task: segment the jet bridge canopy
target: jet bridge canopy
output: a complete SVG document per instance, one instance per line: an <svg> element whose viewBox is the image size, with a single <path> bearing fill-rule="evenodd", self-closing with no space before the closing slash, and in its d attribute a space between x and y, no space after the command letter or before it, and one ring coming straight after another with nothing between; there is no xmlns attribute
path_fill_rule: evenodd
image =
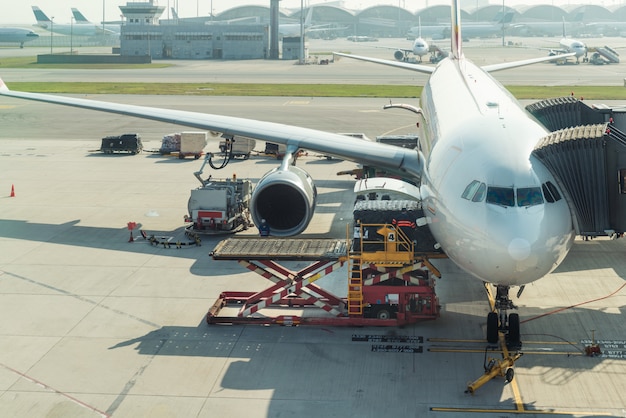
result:
<svg viewBox="0 0 626 418"><path fill-rule="evenodd" d="M607 235L626 231L626 154L625 113L605 107L590 107L575 98L567 98L551 99L527 107L552 133L543 138L535 147L533 154L543 162L557 179L566 193L570 205L573 209L574 222L577 232L582 235Z"/></svg>

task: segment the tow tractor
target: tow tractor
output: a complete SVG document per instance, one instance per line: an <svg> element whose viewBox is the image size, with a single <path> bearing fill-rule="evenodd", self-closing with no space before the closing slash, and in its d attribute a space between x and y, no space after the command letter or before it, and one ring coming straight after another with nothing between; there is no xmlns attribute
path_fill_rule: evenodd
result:
<svg viewBox="0 0 626 418"><path fill-rule="evenodd" d="M218 234L233 233L248 229L252 224L249 209L252 187L251 181L239 179L234 175L230 178L222 179L202 178L204 166L210 161L211 154L207 154L201 167L194 175L201 182L201 187L191 190L191 195L188 202L188 215L185 215L186 231L187 235L202 234Z"/></svg>

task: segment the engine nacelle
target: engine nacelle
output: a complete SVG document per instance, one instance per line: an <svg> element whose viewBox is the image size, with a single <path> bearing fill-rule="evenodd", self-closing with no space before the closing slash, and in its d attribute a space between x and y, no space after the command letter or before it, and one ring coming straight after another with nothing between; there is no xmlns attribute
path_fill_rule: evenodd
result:
<svg viewBox="0 0 626 418"><path fill-rule="evenodd" d="M270 228L270 235L275 236L292 236L300 233L306 229L313 215L316 203L317 190L310 175L299 167L289 165L287 170L278 167L265 174L258 183L253 192L251 200L251 213L255 225L260 225L262 220L265 219Z"/></svg>
<svg viewBox="0 0 626 418"><path fill-rule="evenodd" d="M400 50L396 50L394 53L394 58L398 61L404 61L405 59L405 54L404 52Z"/></svg>

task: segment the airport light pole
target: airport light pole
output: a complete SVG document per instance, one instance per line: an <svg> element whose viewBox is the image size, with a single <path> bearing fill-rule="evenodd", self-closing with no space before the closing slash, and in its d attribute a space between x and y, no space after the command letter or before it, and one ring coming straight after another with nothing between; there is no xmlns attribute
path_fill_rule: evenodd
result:
<svg viewBox="0 0 626 418"><path fill-rule="evenodd" d="M502 3L502 45L504 48L505 44L505 0L503 0Z"/></svg>
<svg viewBox="0 0 626 418"><path fill-rule="evenodd" d="M50 35L51 39L50 46L50 54L53 54L53 36L54 32L53 29L54 20L54 16L53 16L50 18L51 22L51 31Z"/></svg>
<svg viewBox="0 0 626 418"><path fill-rule="evenodd" d="M73 24L74 18L72 15L71 19L70 34L70 55L74 54L73 53Z"/></svg>
<svg viewBox="0 0 626 418"><path fill-rule="evenodd" d="M304 64L305 63L304 56L304 16L303 12L304 8L303 0L301 0L301 6L300 27L300 33L301 37L300 42L300 61L299 59L300 64Z"/></svg>

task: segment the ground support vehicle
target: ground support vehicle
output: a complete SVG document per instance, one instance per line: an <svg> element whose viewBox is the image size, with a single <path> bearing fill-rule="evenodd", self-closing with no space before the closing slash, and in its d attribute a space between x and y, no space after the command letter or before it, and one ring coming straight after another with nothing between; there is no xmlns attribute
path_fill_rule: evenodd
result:
<svg viewBox="0 0 626 418"><path fill-rule="evenodd" d="M207 132L197 132L187 131L185 132L168 134L163 137L161 147L158 152L162 155L172 155L176 156L180 159L183 159L188 156L192 156L197 159L204 154L204 149L207 144Z"/></svg>
<svg viewBox="0 0 626 418"><path fill-rule="evenodd" d="M126 153L135 154L139 153L144 149L139 135L134 133L130 133L128 134L124 134L117 136L109 136L102 138L100 151L106 154L121 153Z"/></svg>
<svg viewBox="0 0 626 418"><path fill-rule="evenodd" d="M238 137L233 140L226 140L220 141L219 146L220 151L225 154L229 156L229 158L235 158L239 157L245 159L249 158L256 145L256 140L250 138Z"/></svg>
<svg viewBox="0 0 626 418"><path fill-rule="evenodd" d="M201 169L194 174L201 183L201 187L192 190L188 203L188 215L185 215L186 231L188 235L199 234L221 234L238 232L249 228L252 224L250 213L250 204L252 188L251 180L239 179L235 176L224 179L202 179L201 174L208 159L205 159Z"/></svg>
<svg viewBox="0 0 626 418"><path fill-rule="evenodd" d="M266 237L260 238L230 238L219 243L210 254L216 260L238 260L241 265L271 281L273 285L260 292L234 291L222 292L217 300L208 311L206 318L208 324L254 324L356 326L396 326L409 324L426 319L436 319L440 313L433 275L440 277L440 273L429 261L429 257L444 258L442 253L416 254L412 243L390 224L362 225L362 228L375 228L381 232L382 240L361 240L356 247L350 240L332 239L290 239ZM344 264L348 264L347 297L338 296L318 286L315 281L341 268ZM305 268L295 271L282 266L279 261L311 261ZM373 250L364 251L365 247Z"/></svg>

